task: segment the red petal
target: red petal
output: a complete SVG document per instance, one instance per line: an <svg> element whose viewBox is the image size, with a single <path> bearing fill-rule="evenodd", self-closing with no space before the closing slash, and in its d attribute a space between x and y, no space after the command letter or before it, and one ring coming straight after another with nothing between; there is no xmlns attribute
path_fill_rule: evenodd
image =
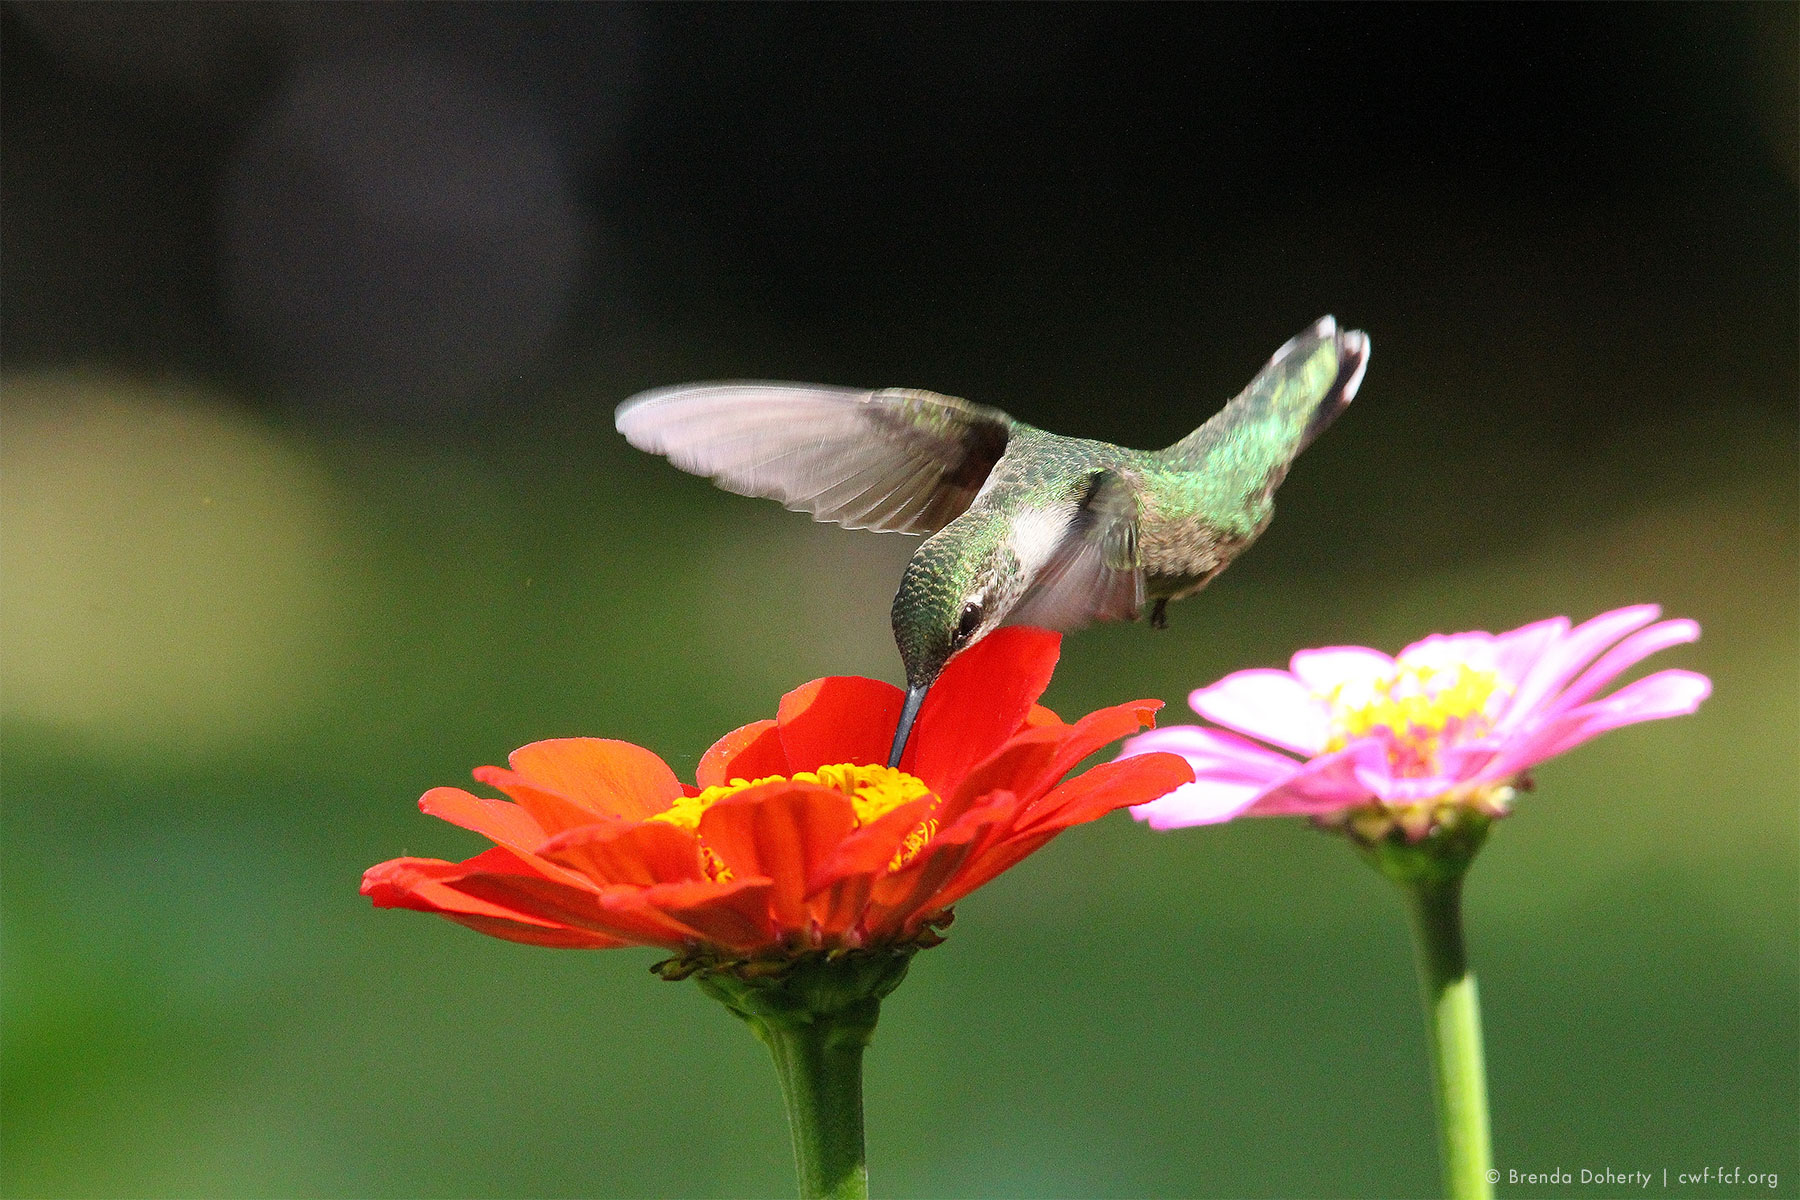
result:
<svg viewBox="0 0 1800 1200"><path fill-rule="evenodd" d="M849 799L833 789L813 785L778 782L748 789L714 803L700 818L699 837L739 879L760 875L772 881L771 910L777 926L784 931L804 931L808 926L807 885L812 873L825 863L855 826L854 809Z"/></svg>
<svg viewBox="0 0 1800 1200"><path fill-rule="evenodd" d="M1046 780L1066 741L1068 731L1052 727L1039 727L1025 730L1010 740L997 752L966 775L939 814L940 822L946 827L961 819L970 808L983 804L990 793L1002 790L1024 796L1035 797L1047 790Z"/></svg>
<svg viewBox="0 0 1800 1200"><path fill-rule="evenodd" d="M833 677L810 682L784 696L778 710L779 733L790 771L811 771L824 764L885 764L898 721L903 698L901 691L890 684L858 677Z"/></svg>
<svg viewBox="0 0 1800 1200"><path fill-rule="evenodd" d="M937 900L944 883L953 878L987 833L986 826L978 822L965 822L955 829L941 832L930 841L913 860L899 870L876 879L870 893L865 932L872 941L916 930L920 919L948 906Z"/></svg>
<svg viewBox="0 0 1800 1200"><path fill-rule="evenodd" d="M700 788L724 785L735 779L753 780L773 775L789 775L790 771L776 722L772 720L761 720L744 726L720 738L703 756L697 768L696 781Z"/></svg>
<svg viewBox="0 0 1800 1200"><path fill-rule="evenodd" d="M551 862L573 869L598 885L650 885L702 879L698 839L693 832L663 821L647 821L632 826L592 825L561 834L541 847L539 853Z"/></svg>
<svg viewBox="0 0 1800 1200"><path fill-rule="evenodd" d="M1066 724L1059 715L1044 705L1034 704L1027 716L1024 727L1031 728L1042 726L1065 726Z"/></svg>
<svg viewBox="0 0 1800 1200"><path fill-rule="evenodd" d="M1017 833L1021 815L1027 808L1027 799L1009 791L1002 790L989 793L946 830L947 836L968 841L972 847L970 863L988 854Z"/></svg>
<svg viewBox="0 0 1800 1200"><path fill-rule="evenodd" d="M420 810L482 834L519 856L525 870L579 885L579 879L567 879L565 868L545 860L537 852L549 837L529 811L517 804L478 797L456 788L442 787L430 790L420 801ZM596 818L589 814L584 828L593 828Z"/></svg>
<svg viewBox="0 0 1800 1200"><path fill-rule="evenodd" d="M445 885L445 881L462 877L472 866L495 853L490 850L461 864L434 859L403 857L378 864L365 871L361 887L362 894L369 896L376 907L397 907L429 912L456 912L497 916L516 916L511 909L486 903L456 892ZM507 861L518 862L510 854Z"/></svg>
<svg viewBox="0 0 1800 1200"><path fill-rule="evenodd" d="M823 861L816 866L808 882L809 894L820 891L854 875L875 875L885 870L906 839L941 803L937 798L928 796L896 808L875 821L848 834Z"/></svg>
<svg viewBox="0 0 1800 1200"><path fill-rule="evenodd" d="M779 947L780 941L770 919L772 882L765 878L754 878L719 883L713 882L671 884L643 890L640 894L644 903L695 930L704 941L736 953L750 953Z"/></svg>
<svg viewBox="0 0 1800 1200"><path fill-rule="evenodd" d="M1140 700L1098 710L1083 717L1073 727L1065 727L1065 736L1049 765L1040 776L1025 786L1014 786L1023 794L1037 796L1053 787L1085 758L1114 741L1154 726L1154 714L1164 705L1158 700Z"/></svg>
<svg viewBox="0 0 1800 1200"><path fill-rule="evenodd" d="M667 809L681 794L680 784L668 766L650 751L626 742L594 738L563 738L537 742L515 750L509 758L511 768L529 784L555 792L604 815L630 821L641 820Z"/></svg>
<svg viewBox="0 0 1800 1200"><path fill-rule="evenodd" d="M822 942L829 944L839 942L846 933L857 926L868 907L874 876L857 875L834 883L809 895L807 903L809 914Z"/></svg>
<svg viewBox="0 0 1800 1200"><path fill-rule="evenodd" d="M458 788L438 787L430 790L418 801L421 811L482 835L499 845L530 852L547 840L547 833L528 811L513 803L479 797Z"/></svg>
<svg viewBox="0 0 1800 1200"><path fill-rule="evenodd" d="M548 836L604 820L615 820L558 793L533 784L509 769L485 765L472 771L474 778L501 791L532 815Z"/></svg>
<svg viewBox="0 0 1800 1200"><path fill-rule="evenodd" d="M1193 780L1193 769L1184 758L1171 753L1152 753L1099 765L1058 787L1026 810L1018 826L1025 831L1057 830L1091 821L1113 810L1151 801Z"/></svg>
<svg viewBox="0 0 1800 1200"><path fill-rule="evenodd" d="M949 907L1028 857L1053 839L1060 829L1011 839L1002 839L969 857L965 869L941 889L935 900L934 912Z"/></svg>
<svg viewBox="0 0 1800 1200"><path fill-rule="evenodd" d="M617 948L633 944L625 940L574 929L521 924L508 920L486 917L444 913L445 917L477 932L505 940L550 948L601 949Z"/></svg>
<svg viewBox="0 0 1800 1200"><path fill-rule="evenodd" d="M692 940L693 930L661 914L630 902L647 889L626 886L607 890L621 894L609 903L598 893L538 876L481 873L468 875L454 883L456 890L563 926L617 938L631 943L679 949Z"/></svg>
<svg viewBox="0 0 1800 1200"><path fill-rule="evenodd" d="M1065 783L1034 803L1018 802L1004 820L989 801L971 810L959 824L985 824L988 835L979 840L957 877L945 884L933 902L934 909L949 906L1040 849L1065 828L1095 819L1114 809L1146 802L1192 780L1192 768L1179 755L1149 754L1098 766ZM1000 801L1012 801L1013 797L1000 793Z"/></svg>
<svg viewBox="0 0 1800 1200"><path fill-rule="evenodd" d="M483 860L508 868L519 861L492 851L463 863L413 858L389 860L366 871L361 889L377 907L400 907L439 914L484 934L522 943L567 948L609 948L627 944L621 939L567 927L533 914L462 892L445 881L463 878L471 865Z"/></svg>
<svg viewBox="0 0 1800 1200"><path fill-rule="evenodd" d="M1154 726L1156 713L1164 706L1160 700L1142 699L1097 710L1083 717L1071 727L1066 727L1068 739L1058 757L1061 768L1061 774L1065 774L1084 758L1115 740ZM1049 782L1053 784L1060 779L1060 774Z"/></svg>
<svg viewBox="0 0 1800 1200"><path fill-rule="evenodd" d="M1153 724L1153 713L1162 706L1158 701L1143 700L1099 710L1084 717L1075 725L1029 727L1008 741L998 752L968 773L944 809L940 818L947 824L960 819L971 808L982 803L986 793L1003 788L1031 801L1043 795L1080 761L1112 741Z"/></svg>
<svg viewBox="0 0 1800 1200"><path fill-rule="evenodd" d="M1049 683L1059 653L1060 635L1029 627L1019 626L999 629L951 661L930 690L923 705L902 766L941 795L949 795L971 768L992 754L1025 724L1037 700Z"/></svg>

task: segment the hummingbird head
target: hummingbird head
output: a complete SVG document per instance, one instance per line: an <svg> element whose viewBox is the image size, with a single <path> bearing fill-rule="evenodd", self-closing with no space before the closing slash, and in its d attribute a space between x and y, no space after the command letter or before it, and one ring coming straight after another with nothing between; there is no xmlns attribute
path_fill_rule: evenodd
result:
<svg viewBox="0 0 1800 1200"><path fill-rule="evenodd" d="M950 659L999 625L1007 613L1009 599L1002 569L1004 559L997 540L981 537L974 531L957 530L954 525L928 540L907 564L893 603L892 620L895 638L904 663L909 688L929 688Z"/></svg>
<svg viewBox="0 0 1800 1200"><path fill-rule="evenodd" d="M1017 594L1009 585L1000 536L980 526L966 526L961 518L922 544L905 569L892 607L892 625L906 671L907 695L888 763L897 767L923 698L951 658L1001 624Z"/></svg>

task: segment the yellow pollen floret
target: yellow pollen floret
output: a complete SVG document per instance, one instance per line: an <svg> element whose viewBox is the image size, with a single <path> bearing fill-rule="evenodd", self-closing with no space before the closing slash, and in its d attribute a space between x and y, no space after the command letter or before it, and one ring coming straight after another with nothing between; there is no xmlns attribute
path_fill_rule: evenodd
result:
<svg viewBox="0 0 1800 1200"><path fill-rule="evenodd" d="M1463 662L1444 668L1400 661L1392 675L1352 685L1340 685L1325 697L1332 709L1329 750L1339 750L1356 738L1385 733L1397 765L1412 766L1421 774L1432 769L1439 749L1447 742L1485 735L1490 722L1489 704L1502 690L1495 672L1478 670Z"/></svg>
<svg viewBox="0 0 1800 1200"><path fill-rule="evenodd" d="M899 807L933 795L920 779L896 769L877 765L827 764L814 771L797 772L790 776L770 776L754 779L734 778L726 784L707 787L694 796L678 798L671 807L649 818L696 831L706 810L719 800L752 787L779 782L805 783L830 788L850 799L858 828L872 823ZM915 856L937 831L937 820L928 817L906 836L888 869L897 869ZM701 855L709 877L719 880L730 879L730 872L704 844Z"/></svg>

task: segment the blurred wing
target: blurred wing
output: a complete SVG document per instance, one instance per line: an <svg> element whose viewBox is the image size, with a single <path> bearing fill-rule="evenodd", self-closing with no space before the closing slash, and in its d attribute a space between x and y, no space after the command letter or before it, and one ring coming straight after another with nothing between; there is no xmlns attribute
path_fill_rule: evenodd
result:
<svg viewBox="0 0 1800 1200"><path fill-rule="evenodd" d="M1089 489L1047 562L1007 617L1005 622L1069 632L1095 621L1135 619L1146 597L1137 540L1138 507L1131 481L1114 471L1100 471L1091 478Z"/></svg>
<svg viewBox="0 0 1800 1200"><path fill-rule="evenodd" d="M666 456L673 464L738 494L776 499L788 507L849 528L909 533L933 533L966 510L1006 448L1014 422L1001 411L930 392L899 389L876 391L774 383L687 384L642 393L619 405L615 425L634 447Z"/></svg>

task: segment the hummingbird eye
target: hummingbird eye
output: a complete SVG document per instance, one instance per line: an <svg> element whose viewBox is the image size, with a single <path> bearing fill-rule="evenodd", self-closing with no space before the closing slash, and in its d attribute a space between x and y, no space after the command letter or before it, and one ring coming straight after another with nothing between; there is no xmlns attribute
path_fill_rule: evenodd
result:
<svg viewBox="0 0 1800 1200"><path fill-rule="evenodd" d="M959 647L971 638L980 625L983 614L983 606L978 602L970 602L963 607L953 639L953 644Z"/></svg>

